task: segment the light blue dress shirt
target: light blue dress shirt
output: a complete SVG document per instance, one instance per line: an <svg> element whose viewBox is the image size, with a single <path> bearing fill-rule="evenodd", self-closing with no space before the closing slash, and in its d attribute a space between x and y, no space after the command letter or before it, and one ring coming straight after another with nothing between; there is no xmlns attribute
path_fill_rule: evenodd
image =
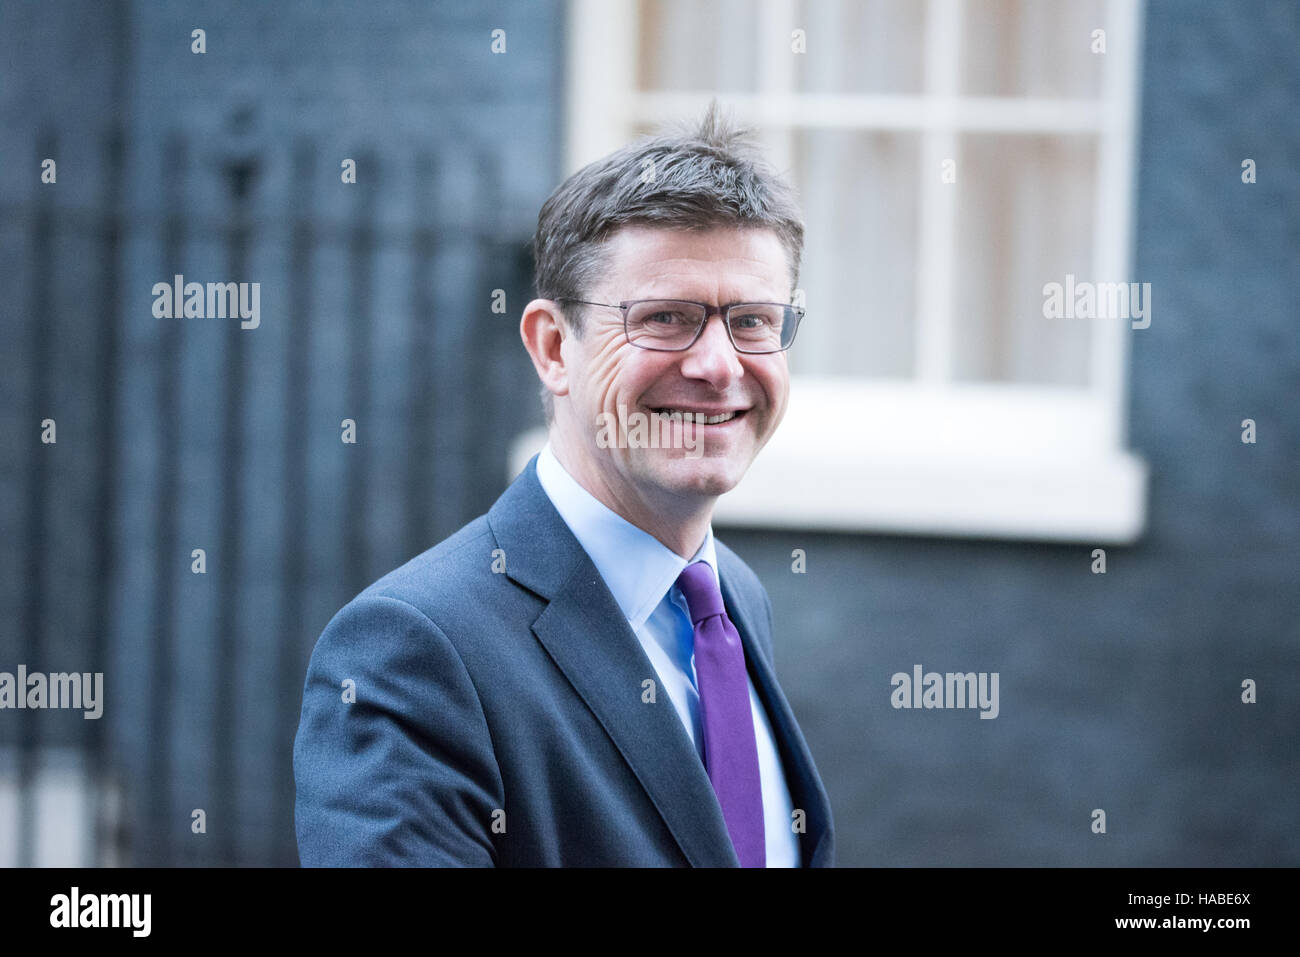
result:
<svg viewBox="0 0 1300 957"><path fill-rule="evenodd" d="M591 495L559 464L548 442L539 455L536 470L540 484L601 575L658 674L661 690L666 692L697 752L702 756L702 731L693 650L693 625L676 579L689 563L646 532L628 522ZM747 675L752 716L756 734L764 813L767 867L799 867L800 859L798 841L792 827L792 801L768 718ZM718 576L712 527L691 561L705 561Z"/></svg>

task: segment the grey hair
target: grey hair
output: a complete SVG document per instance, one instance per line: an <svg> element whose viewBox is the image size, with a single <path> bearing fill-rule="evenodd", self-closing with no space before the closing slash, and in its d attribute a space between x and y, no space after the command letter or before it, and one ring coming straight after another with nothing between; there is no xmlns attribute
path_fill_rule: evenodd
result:
<svg viewBox="0 0 1300 957"><path fill-rule="evenodd" d="M767 228L773 230L787 253L791 295L798 283L805 229L792 185L765 163L755 143L755 131L738 127L722 115L715 99L696 128L685 127L640 139L582 168L557 187L541 208L533 244L536 297L548 299L585 299L606 264L605 243L616 230L630 224L697 230L721 227ZM571 303L562 313L576 337L583 332L583 307ZM553 414L553 401L545 386L540 389L549 423Z"/></svg>

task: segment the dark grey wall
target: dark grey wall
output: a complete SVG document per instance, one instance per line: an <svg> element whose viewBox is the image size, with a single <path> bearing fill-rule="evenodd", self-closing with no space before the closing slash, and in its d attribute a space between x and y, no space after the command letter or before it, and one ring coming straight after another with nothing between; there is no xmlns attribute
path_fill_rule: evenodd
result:
<svg viewBox="0 0 1300 957"><path fill-rule="evenodd" d="M1289 2L1150 2L1146 30L1135 280L1153 283L1153 324L1132 334L1131 444L1151 465L1149 528L1137 547L1108 550L1108 573L1092 575L1089 548L834 535L721 533L758 570L775 604L778 669L831 792L843 865L1294 865L1300 862L1300 705L1300 296L1300 6ZM938 671L998 671L1002 714L980 721L974 712L893 710L889 677L918 663ZM1258 424L1257 444L1242 444L1240 422L1250 417ZM791 574L790 551L807 549L807 574ZM1244 678L1258 681L1258 704L1240 702ZM1092 809L1106 810L1107 834L1090 832ZM1245 157L1258 164L1257 184L1240 182Z"/></svg>
<svg viewBox="0 0 1300 957"><path fill-rule="evenodd" d="M143 864L295 864L291 754L308 654L328 619L358 590L486 509L503 487L509 440L541 418L528 360L518 343L517 318L532 281L526 247L540 205L558 177L562 67L559 2L228 3L208 5L7 0L0 4L6 82L0 85L0 125L7 175L0 179L0 278L5 284L0 487L0 669L104 671L106 714L98 723L69 712L3 714L0 745L17 745L18 763L0 770L29 784L49 747L83 747L97 787L120 787L123 821L93 831L94 860ZM180 272L190 281L260 282L261 327L245 331L229 320L154 318L152 286ZM40 445L38 423L48 415L58 422L58 445ZM58 184L38 183L40 157L58 158ZM357 421L357 445L339 441L343 418ZM344 157L358 161L356 185L339 180ZM191 549L207 552L207 574L191 573ZM191 833L192 809L206 811L207 833ZM206 54L191 52L192 29L206 30ZM491 52L491 32L506 30L506 53ZM493 290L505 291L507 313L492 312ZM31 802L20 808L23 835L30 834Z"/></svg>

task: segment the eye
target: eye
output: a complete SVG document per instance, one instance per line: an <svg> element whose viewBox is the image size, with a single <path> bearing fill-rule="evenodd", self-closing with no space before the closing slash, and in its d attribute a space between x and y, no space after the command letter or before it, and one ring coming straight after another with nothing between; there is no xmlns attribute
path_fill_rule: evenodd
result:
<svg viewBox="0 0 1300 957"><path fill-rule="evenodd" d="M764 327L770 322L769 318L763 315L756 313L748 313L740 315L733 315L732 318L733 327L747 329L755 329Z"/></svg>
<svg viewBox="0 0 1300 957"><path fill-rule="evenodd" d="M684 325L693 321L682 312L667 310L657 310L646 315L640 320L646 324L673 325Z"/></svg>
<svg viewBox="0 0 1300 957"><path fill-rule="evenodd" d="M780 315L771 308L761 307L752 307L747 311L731 313L731 321L733 329L749 331L764 330L780 326Z"/></svg>

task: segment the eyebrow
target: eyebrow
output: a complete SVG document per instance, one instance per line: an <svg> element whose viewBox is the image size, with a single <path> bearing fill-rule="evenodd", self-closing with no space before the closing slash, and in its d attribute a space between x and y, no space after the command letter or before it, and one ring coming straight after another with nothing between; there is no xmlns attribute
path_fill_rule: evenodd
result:
<svg viewBox="0 0 1300 957"><path fill-rule="evenodd" d="M712 306L716 304L702 299L694 299L678 296L644 296L630 299L620 300L620 302L655 301L673 301ZM729 301L718 305L719 309L737 305L760 303L767 303L785 305L790 305L778 299L748 298Z"/></svg>

